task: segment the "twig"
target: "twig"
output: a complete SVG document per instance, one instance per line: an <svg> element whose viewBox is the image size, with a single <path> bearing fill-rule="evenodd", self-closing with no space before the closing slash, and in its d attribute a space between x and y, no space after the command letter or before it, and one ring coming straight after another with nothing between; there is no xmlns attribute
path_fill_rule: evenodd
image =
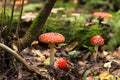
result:
<svg viewBox="0 0 120 80"><path fill-rule="evenodd" d="M17 26L15 34L18 39L19 37L19 31L21 20L21 18L23 10L24 4L24 0L22 0L22 3L20 13Z"/></svg>
<svg viewBox="0 0 120 80"><path fill-rule="evenodd" d="M3 9L4 7L3 12L4 24L6 23L6 4L7 0L4 0L4 2Z"/></svg>
<svg viewBox="0 0 120 80"><path fill-rule="evenodd" d="M41 76L47 79L48 79L48 75L47 77L44 73L43 75L41 71L40 73L40 71L35 69L26 62L24 58L23 58L17 53L13 50L7 46L1 43L0 44L0 48L4 49L5 50L15 57L17 59L23 64L27 67L28 70L32 71Z"/></svg>
<svg viewBox="0 0 120 80"><path fill-rule="evenodd" d="M10 29L11 32L12 23L14 11L15 4L16 0L13 1L13 2L11 15L10 20L8 26L9 26L8 29Z"/></svg>
<svg viewBox="0 0 120 80"><path fill-rule="evenodd" d="M18 80L22 78L23 76L22 66L21 63L18 63L19 67L18 65Z"/></svg>
<svg viewBox="0 0 120 80"><path fill-rule="evenodd" d="M3 0L2 4L3 2L2 6L2 10L1 17L0 17L2 22L1 23L0 29L1 31L4 26L5 26L6 18L6 0ZM3 20L3 18L4 18L4 19ZM0 33L0 35L1 35L1 34Z"/></svg>

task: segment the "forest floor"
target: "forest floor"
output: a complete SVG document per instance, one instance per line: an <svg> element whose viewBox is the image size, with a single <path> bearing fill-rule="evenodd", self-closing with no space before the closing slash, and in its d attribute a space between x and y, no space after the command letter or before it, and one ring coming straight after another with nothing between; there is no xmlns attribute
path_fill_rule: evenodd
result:
<svg viewBox="0 0 120 80"><path fill-rule="evenodd" d="M95 53L92 53L89 51L88 50L78 51L77 56L69 55L67 51L65 50L68 46L62 46L56 49L55 50L56 53L55 54L56 60L62 57L63 58L67 60L67 68L63 69L59 69L57 68L53 65L49 65L49 62L50 50L47 46L46 44L40 43L39 44L37 40L37 44L32 45L32 46L25 49L21 52L21 55L27 62L29 64L34 68L37 69L46 76L47 76L47 79L44 78L39 76L34 73L29 71L18 61L12 56L8 55L6 56L11 56L6 59L1 56L1 61L0 59L1 64L0 71L1 77L0 75L0 80L100 80L119 80L120 74L120 58L119 60L120 52L120 47L119 47L114 51L113 52L109 51L99 51L98 58L97 56L97 61L93 61L93 54ZM72 45L68 45L70 46ZM74 49L73 50L74 52Z"/></svg>

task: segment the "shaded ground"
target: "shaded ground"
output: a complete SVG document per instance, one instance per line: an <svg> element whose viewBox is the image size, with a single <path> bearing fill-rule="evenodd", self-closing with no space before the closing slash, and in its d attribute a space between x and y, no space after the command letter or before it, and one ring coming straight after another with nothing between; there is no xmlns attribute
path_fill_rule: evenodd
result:
<svg viewBox="0 0 120 80"><path fill-rule="evenodd" d="M56 55L55 53L56 58L62 57L67 60L68 64L68 66L67 68L62 70L60 69L58 69L53 66L48 65L49 63L49 57L50 53L49 52L49 48L46 47L48 46L44 44L44 47L39 45L42 45L39 43L23 50L21 54L31 66L37 69L41 70L42 73L48 77L48 79L45 79L46 80L83 80L94 80L94 78L99 78L102 80L100 76L101 75L105 76L104 75L108 74L107 72L107 71L117 79L115 80L118 80L120 76L119 74L120 68L120 62L119 58L120 54L120 48L113 52L108 52L102 51L104 52L99 52L99 55L96 63L92 59L92 53L87 50L81 51L79 51L78 55L75 57L72 56L67 53L69 52L66 52L64 47L68 47L67 46L63 46L57 49L56 50ZM39 76L36 75L32 72L27 71L25 67L20 63L12 56L8 54L2 50L1 49L0 61L2 65L0 68L0 75L1 80L5 80L2 78L6 78L9 80L40 80L40 79L44 80L44 79ZM7 55L8 57L6 58L5 56ZM105 73L106 71L106 74L103 73Z"/></svg>

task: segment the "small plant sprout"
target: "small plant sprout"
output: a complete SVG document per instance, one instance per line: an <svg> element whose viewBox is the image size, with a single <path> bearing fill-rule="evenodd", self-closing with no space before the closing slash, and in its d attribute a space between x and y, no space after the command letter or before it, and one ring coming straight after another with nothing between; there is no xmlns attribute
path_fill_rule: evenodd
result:
<svg viewBox="0 0 120 80"><path fill-rule="evenodd" d="M99 22L100 25L101 23L104 19L105 18L112 18L112 15L110 13L104 12L95 12L94 11L93 16L98 18Z"/></svg>
<svg viewBox="0 0 120 80"><path fill-rule="evenodd" d="M39 39L41 42L49 44L48 46L50 49L50 65L53 65L54 63L54 55L55 53L54 52L55 44L64 42L65 40L65 38L62 34L54 32L47 32L49 33L45 33L41 35L40 35Z"/></svg>
<svg viewBox="0 0 120 80"><path fill-rule="evenodd" d="M56 61L54 65L56 68L63 69L67 68L67 61L65 59L61 58L57 60Z"/></svg>
<svg viewBox="0 0 120 80"><path fill-rule="evenodd" d="M71 51L67 53L75 58L78 56L79 52L75 50Z"/></svg>
<svg viewBox="0 0 120 80"><path fill-rule="evenodd" d="M92 37L91 40L90 40L92 45L94 45L94 48L96 52L95 51L94 57L94 61L96 61L98 53L98 48L99 46L104 44L104 40L100 35L96 35Z"/></svg>

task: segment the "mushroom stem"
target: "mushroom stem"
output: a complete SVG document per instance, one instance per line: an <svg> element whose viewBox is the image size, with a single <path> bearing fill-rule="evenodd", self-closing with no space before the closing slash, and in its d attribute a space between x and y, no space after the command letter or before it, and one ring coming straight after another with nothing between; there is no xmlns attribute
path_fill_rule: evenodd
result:
<svg viewBox="0 0 120 80"><path fill-rule="evenodd" d="M54 58L55 58L54 54L55 54L54 48L55 50L55 44L49 44L48 46L50 49L50 65L53 65L55 60Z"/></svg>
<svg viewBox="0 0 120 80"><path fill-rule="evenodd" d="M95 45L94 50L95 48L94 60L95 61L96 61L98 53L98 45Z"/></svg>
<svg viewBox="0 0 120 80"><path fill-rule="evenodd" d="M101 25L101 24L104 19L102 18L98 18L99 22L99 25Z"/></svg>

